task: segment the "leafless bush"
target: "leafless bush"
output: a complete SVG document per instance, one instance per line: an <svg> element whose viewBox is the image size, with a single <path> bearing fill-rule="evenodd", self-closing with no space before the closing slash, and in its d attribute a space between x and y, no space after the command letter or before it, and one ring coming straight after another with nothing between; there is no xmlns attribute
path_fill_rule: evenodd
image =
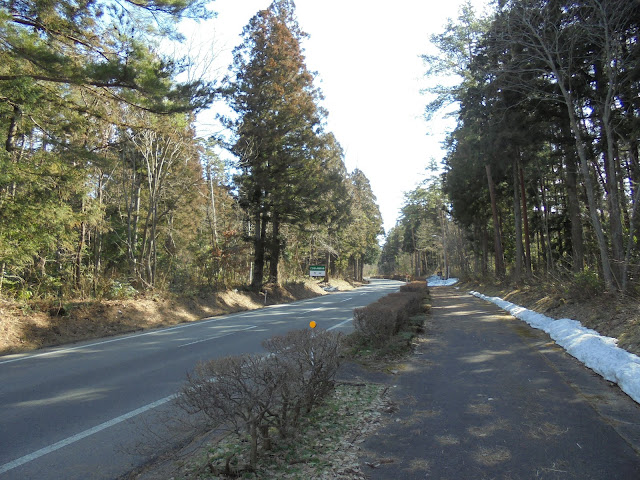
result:
<svg viewBox="0 0 640 480"><path fill-rule="evenodd" d="M411 282L400 286L400 293L414 292L422 294L426 296L428 293L428 288L426 282Z"/></svg>
<svg viewBox="0 0 640 480"><path fill-rule="evenodd" d="M282 437L290 436L298 429L300 416L307 412L333 390L338 364L339 335L330 332L301 330L267 340L263 344L271 354L267 356L249 355L231 356L212 360L198 364L193 372L187 376L187 381L176 401L182 409L191 414L203 414L214 428L226 428L240 434L248 432L250 439L250 463L239 470L255 470L259 446L268 451L272 445L269 436L269 427L276 427ZM230 470L228 460L224 472Z"/></svg>
<svg viewBox="0 0 640 480"><path fill-rule="evenodd" d="M375 347L381 346L394 334L395 326L394 318L395 314L394 308L376 303L364 307L354 309L353 316L353 322L355 331L361 335L366 341Z"/></svg>
<svg viewBox="0 0 640 480"><path fill-rule="evenodd" d="M262 342L265 349L271 353L279 371L285 376L286 380L277 392L280 398L276 408L269 411L270 417L282 437L287 437L296 431L301 415L308 412L334 389L334 378L339 366L339 359L338 352L340 335L326 331L296 330L290 332L284 336L277 336Z"/></svg>
<svg viewBox="0 0 640 480"><path fill-rule="evenodd" d="M285 380L282 372L275 367L272 359L256 355L230 356L201 363L197 365L193 373L188 374L186 383L176 401L180 407L190 414L203 413L215 428L227 428L239 433L250 433L250 460L249 469L252 470L256 467L259 438L269 410L274 408L279 398L278 392Z"/></svg>

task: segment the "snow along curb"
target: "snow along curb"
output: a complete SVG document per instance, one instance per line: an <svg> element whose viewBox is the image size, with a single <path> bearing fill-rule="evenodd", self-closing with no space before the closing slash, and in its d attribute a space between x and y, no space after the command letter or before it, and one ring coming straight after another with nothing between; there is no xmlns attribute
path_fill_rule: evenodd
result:
<svg viewBox="0 0 640 480"><path fill-rule="evenodd" d="M429 287L442 286L449 286L453 285L458 282L458 278L454 278L442 279L440 277L436 276L432 276L428 278L427 279L427 286Z"/></svg>
<svg viewBox="0 0 640 480"><path fill-rule="evenodd" d="M573 356L607 380L615 383L636 402L640 404L640 357L630 353L618 347L616 338L601 336L598 332L584 327L579 321L568 319L562 319L556 320L541 314L496 297L489 297L471 290L470 294L495 304L515 317L526 322L531 326L544 331L549 334L554 341Z"/></svg>

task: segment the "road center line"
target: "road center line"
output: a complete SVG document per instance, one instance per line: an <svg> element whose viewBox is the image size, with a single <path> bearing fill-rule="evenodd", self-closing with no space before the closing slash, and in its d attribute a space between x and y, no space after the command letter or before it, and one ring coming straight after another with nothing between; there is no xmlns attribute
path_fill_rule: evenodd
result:
<svg viewBox="0 0 640 480"><path fill-rule="evenodd" d="M170 331L180 329L226 320L231 316L244 316L248 318L255 316L260 316L264 314L265 307L260 309L252 310L242 312L238 312L220 317L212 318L195 322L183 324L171 327L130 335L124 335L120 337L84 345L53 350L41 353L29 354L15 358L4 360L0 360L0 365L23 361L44 356L48 356L57 354L61 354L73 351L107 344L131 339ZM265 308L294 306L295 303L283 304L270 306ZM341 303L352 299L354 297L349 297L335 303ZM304 313L315 310L314 309Z"/></svg>
<svg viewBox="0 0 640 480"><path fill-rule="evenodd" d="M41 353L30 354L16 358L0 361L0 365L31 359L43 356L47 356L66 353L72 351L98 346L145 336L159 334L175 330L192 327L200 326L209 323L219 322L230 319L227 315L223 317L218 317L191 323L187 323L175 326L131 335L127 335L111 339L84 345L53 350ZM241 311L240 313L230 314L234 316L240 316L246 313Z"/></svg>
<svg viewBox="0 0 640 480"><path fill-rule="evenodd" d="M39 458L92 435L106 429L160 406L174 399L177 395L171 395L127 413L89 429L60 441L0 466L0 475Z"/></svg>
<svg viewBox="0 0 640 480"><path fill-rule="evenodd" d="M342 322L331 327L326 329L328 331L338 328L347 323L353 320L350 318L346 320L345 320Z"/></svg>
<svg viewBox="0 0 640 480"><path fill-rule="evenodd" d="M178 348L182 347L196 344L215 339L220 338L227 336L232 335L232 334L257 328L257 326L249 326L249 327L213 336L187 343L179 345Z"/></svg>

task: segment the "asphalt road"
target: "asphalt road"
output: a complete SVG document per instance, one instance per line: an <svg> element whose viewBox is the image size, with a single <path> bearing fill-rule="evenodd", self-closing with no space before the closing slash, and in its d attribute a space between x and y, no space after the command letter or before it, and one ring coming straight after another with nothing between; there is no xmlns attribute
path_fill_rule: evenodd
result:
<svg viewBox="0 0 640 480"><path fill-rule="evenodd" d="M609 383L567 354L545 334L512 317L494 305L451 287L431 288L432 310L427 325L427 334L405 366L392 380L394 384L390 390L395 407L382 428L362 443L363 461L377 468L364 467L368 478L375 480L463 479L484 480L496 479L507 480L640 480L640 407L614 385Z"/></svg>
<svg viewBox="0 0 640 480"><path fill-rule="evenodd" d="M39 351L35 353L0 357L0 479L114 479L145 463L152 453L143 446L151 441L155 426L162 425L165 420L177 416L171 401L183 383L187 372L199 361L231 354L263 351L261 343L264 339L296 329L307 328L311 320L317 321L318 328L347 332L351 330L352 310L370 303L399 288L400 282L379 280L353 291L336 293L308 300L194 322L173 327Z"/></svg>

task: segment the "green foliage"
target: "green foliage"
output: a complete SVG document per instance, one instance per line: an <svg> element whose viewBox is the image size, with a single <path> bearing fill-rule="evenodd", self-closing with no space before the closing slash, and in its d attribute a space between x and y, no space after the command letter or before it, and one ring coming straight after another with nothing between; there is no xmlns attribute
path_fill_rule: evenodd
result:
<svg viewBox="0 0 640 480"><path fill-rule="evenodd" d="M429 117L447 105L456 104L457 126L448 138L443 189L451 206L450 213L465 234L466 249L475 253L475 272L484 275L492 252L497 271L503 256L516 276L526 266L530 274L570 267L575 272L590 268L578 280L588 291L596 271L608 289L629 290L633 266L640 254L637 243L638 213L636 191L625 186L638 184L640 170L623 166L638 164L638 86L633 80L638 51L637 29L640 22L637 5L627 2L526 0L498 2L490 15L480 20L467 2L456 20L449 22L441 33L431 38L435 52L424 56L426 75L433 81L444 72L453 83L432 85L425 91L430 95L426 112ZM385 262L388 270L417 245L419 227L412 209L414 199L408 197L403 228L392 240ZM585 106L589 105L589 122L584 122ZM489 197L490 186L495 192L493 203ZM464 267L464 254L456 260Z"/></svg>
<svg viewBox="0 0 640 480"><path fill-rule="evenodd" d="M135 297L138 293L136 289L133 286L126 282L114 281L111 282L111 286L108 293L109 298L114 299L130 299Z"/></svg>
<svg viewBox="0 0 640 480"><path fill-rule="evenodd" d="M350 176L344 165L344 153L333 135L322 130L326 113L318 106L321 95L306 68L300 42L305 36L295 21L293 2L281 1L257 14L245 31L246 43L237 48L231 102L240 114L234 125L237 143L230 149L238 156L241 175L233 180L238 170L220 160L220 143L195 138L195 113L210 102L214 91L206 81L181 83L176 79L188 62L161 55L157 45L160 37L179 40L176 24L181 18L208 18L207 4L199 0L154 0L147 2L28 2L19 0L0 4L0 131L4 133L0 150L0 294L15 297L30 295L34 298L107 297L127 298L145 290L166 289L179 294L198 294L245 284L257 276L257 262L247 241L260 233L262 266L271 263L271 279L277 279L279 266L290 279L306 271L308 264L329 257L331 274L350 270L356 278L363 262L375 259L381 219L367 179L359 171Z"/></svg>
<svg viewBox="0 0 640 480"><path fill-rule="evenodd" d="M313 75L307 70L300 42L305 36L296 22L293 1L278 0L253 17L243 31L243 43L235 49L232 76L228 81L228 100L238 118L226 122L235 134L231 151L237 156L239 173L234 180L238 190L240 206L247 211L253 223L254 272L253 285L258 288L262 283L265 261L269 260L269 281L277 283L279 262L285 255L287 244L284 233L294 228L307 232L314 232L325 241L331 254L341 250L338 260L351 258L356 263L374 259L377 251L373 246L380 231L380 215L366 177L358 170L346 179L342 150L333 135L322 132L325 113L318 105L322 94L313 86ZM350 222L347 235L339 235L341 227ZM361 276L360 269L354 268L354 277Z"/></svg>
<svg viewBox="0 0 640 480"><path fill-rule="evenodd" d="M603 283L597 272L589 268L587 268L582 271L574 274L570 282L570 293L572 297L579 299L590 299L599 296L604 292Z"/></svg>

